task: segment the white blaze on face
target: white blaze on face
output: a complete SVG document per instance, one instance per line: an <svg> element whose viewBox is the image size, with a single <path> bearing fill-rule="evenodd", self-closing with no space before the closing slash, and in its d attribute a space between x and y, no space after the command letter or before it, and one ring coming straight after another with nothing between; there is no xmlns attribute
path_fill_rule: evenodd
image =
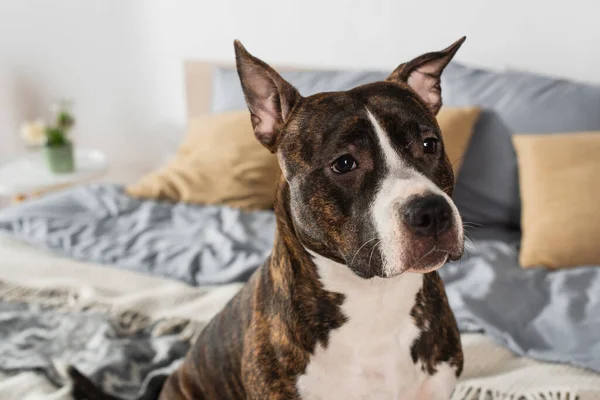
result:
<svg viewBox="0 0 600 400"><path fill-rule="evenodd" d="M368 116L378 137L380 147L384 155L387 171L376 194L371 207L371 212L381 243L381 249L384 259L384 274L392 276L402 272L411 267L407 262L404 252L411 245L409 235L401 219L403 214L402 210L408 199L416 195L436 194L445 197L453 211L454 224L456 229L460 229L459 235L462 235L461 220L457 209L450 197L446 194L430 180L403 161L399 154L393 147L389 136L379 123L374 115L367 109Z"/></svg>

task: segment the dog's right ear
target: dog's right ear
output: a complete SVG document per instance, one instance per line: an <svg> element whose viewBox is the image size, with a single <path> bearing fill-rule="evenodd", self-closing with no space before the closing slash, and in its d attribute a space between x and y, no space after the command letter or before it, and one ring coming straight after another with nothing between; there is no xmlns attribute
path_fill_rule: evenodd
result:
<svg viewBox="0 0 600 400"><path fill-rule="evenodd" d="M248 108L251 114L251 120L256 138L272 152L276 151L278 135L292 109L301 97L297 90L268 65L248 52L237 39L234 43L237 69Z"/></svg>
<svg viewBox="0 0 600 400"><path fill-rule="evenodd" d="M440 81L441 83L441 75L444 69L452 59L467 37L463 37L445 49L440 51L427 53L397 67L386 80L406 83L417 93L435 115L438 113L442 105L442 99Z"/></svg>

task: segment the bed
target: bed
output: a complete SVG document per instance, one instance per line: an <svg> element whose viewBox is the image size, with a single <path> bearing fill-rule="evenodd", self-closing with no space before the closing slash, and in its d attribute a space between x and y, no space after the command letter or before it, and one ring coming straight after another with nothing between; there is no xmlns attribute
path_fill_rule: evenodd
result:
<svg viewBox="0 0 600 400"><path fill-rule="evenodd" d="M68 365L75 365L108 392L129 399L143 399L146 392L176 368L201 328L234 294L268 254L274 238L275 220L271 210L243 211L228 207L194 205L130 198L119 184L99 183L74 187L0 211L0 399L69 399L70 384L65 372ZM465 369L452 400L493 399L600 400L600 268L587 266L554 273L541 269L524 270L518 266L519 231L490 226L471 230L466 257L441 269L450 301L460 326L465 353ZM189 117L240 108L243 104L231 65L189 61L185 63L188 113ZM283 68L286 78L305 86L301 93L346 87L385 76L379 71L308 71ZM464 76L464 71L455 70L452 74Z"/></svg>

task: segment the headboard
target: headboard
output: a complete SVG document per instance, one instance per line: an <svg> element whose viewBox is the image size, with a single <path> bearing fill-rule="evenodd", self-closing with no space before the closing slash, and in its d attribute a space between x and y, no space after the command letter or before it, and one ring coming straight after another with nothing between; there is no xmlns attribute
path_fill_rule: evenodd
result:
<svg viewBox="0 0 600 400"><path fill-rule="evenodd" d="M229 68L234 69L233 63L229 64L194 60L184 61L185 84L187 115L188 119L200 116L210 112L210 108L212 95L212 76L214 68L219 67Z"/></svg>

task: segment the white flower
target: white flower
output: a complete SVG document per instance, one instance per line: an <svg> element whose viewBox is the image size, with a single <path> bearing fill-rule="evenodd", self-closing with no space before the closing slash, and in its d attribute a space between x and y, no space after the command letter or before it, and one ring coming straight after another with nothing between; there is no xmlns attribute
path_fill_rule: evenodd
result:
<svg viewBox="0 0 600 400"><path fill-rule="evenodd" d="M28 144L34 146L39 146L45 144L47 138L45 133L46 127L45 123L40 120L36 120L36 121L24 123L21 127L21 135L24 141Z"/></svg>

